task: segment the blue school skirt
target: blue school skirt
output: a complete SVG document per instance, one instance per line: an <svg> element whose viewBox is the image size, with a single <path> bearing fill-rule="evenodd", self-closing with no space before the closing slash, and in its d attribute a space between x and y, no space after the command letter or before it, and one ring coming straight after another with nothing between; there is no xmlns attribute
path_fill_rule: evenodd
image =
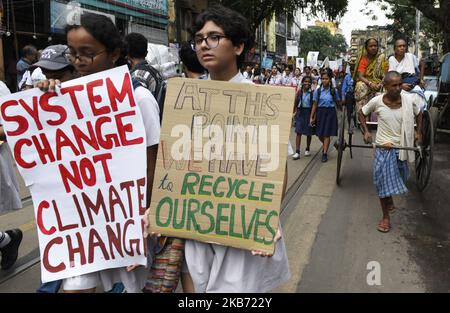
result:
<svg viewBox="0 0 450 313"><path fill-rule="evenodd" d="M317 111L316 124L316 135L320 137L326 137L337 136L338 126L337 114L335 108L329 108L319 107Z"/></svg>
<svg viewBox="0 0 450 313"><path fill-rule="evenodd" d="M295 124L296 128L295 130L297 134L301 134L306 136L310 136L314 135L314 131L312 127L310 126L310 122L311 108L299 108L297 112L296 117Z"/></svg>

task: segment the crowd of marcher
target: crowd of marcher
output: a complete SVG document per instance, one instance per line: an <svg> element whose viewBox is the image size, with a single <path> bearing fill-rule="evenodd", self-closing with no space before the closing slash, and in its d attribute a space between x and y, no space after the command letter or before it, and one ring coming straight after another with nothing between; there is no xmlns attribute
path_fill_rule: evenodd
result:
<svg viewBox="0 0 450 313"><path fill-rule="evenodd" d="M301 145L302 137L307 136L303 156L310 156L313 136L317 136L322 143L322 162L328 162L331 140L338 132L337 112L355 100L366 142L372 141L365 122L373 111L377 114L379 125L376 142L384 147L375 150L374 179L384 215L377 229L386 233L390 228L389 213L395 209L391 196L406 192L405 181L409 156L389 147L395 145L410 144L415 141L405 134L405 127L414 128L413 115L420 116L421 78L420 64L415 56L406 52L406 42L398 39L395 44L395 55L387 60L380 50L378 42L374 37L367 40L354 67L353 76L348 65L344 63L337 72L327 68L294 68L285 64L275 64L270 68L261 68L259 64L243 66L244 56L253 43L247 20L238 13L221 6L213 6L197 16L192 26L192 41L181 46L180 53L185 77L296 88L296 98L293 108L296 137L294 161L302 157ZM135 267L112 269L83 275L45 284L40 287L41 292L56 292L61 288L67 292L94 292L101 283L105 291L114 290L120 283L126 292L174 292L181 276L184 292L268 292L289 279L290 273L281 225L275 237L276 245L273 255L191 240L149 237L149 268ZM67 45L50 46L40 51L30 45L23 48L23 57L17 64L17 82L20 90L38 87L45 91L55 89L59 83L107 70L128 63L133 79L139 83L135 90L136 99L143 116L147 146L148 188L152 187L160 134L160 121L163 109L165 82L145 59L147 52L147 40L141 34L130 34L123 38L111 20L104 16L85 12L79 25L68 25L66 29ZM1 172L0 187L0 211L20 208L21 204L12 167L12 160L7 147L5 134L0 124L0 168ZM1 267L8 270L16 261L22 234L19 229L0 232ZM1 84L2 94L9 93Z"/></svg>

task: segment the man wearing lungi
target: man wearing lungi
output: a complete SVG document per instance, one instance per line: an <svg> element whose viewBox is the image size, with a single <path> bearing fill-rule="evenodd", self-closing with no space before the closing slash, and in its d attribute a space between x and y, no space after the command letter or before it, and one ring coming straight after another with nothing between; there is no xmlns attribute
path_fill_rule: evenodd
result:
<svg viewBox="0 0 450 313"><path fill-rule="evenodd" d="M414 162L416 152L396 149L392 146L400 146L413 147L415 139L419 145L422 140L420 132L415 133L414 126L414 117L416 117L417 125L417 129L421 129L421 112L420 108L409 94L401 93L402 89L402 77L397 71L390 71L385 76L383 84L386 91L384 95L380 95L375 97L359 110L359 118L364 134L364 140L367 144L372 142L372 137L366 123L366 117L375 112L378 116L378 125L375 143L383 148L376 148L375 153L373 167L373 181L380 199L383 216L377 227L378 231L385 233L389 232L391 228L390 219L390 215L396 208L394 204L392 196L403 194L407 192L406 182L408 178L409 174L408 162Z"/></svg>

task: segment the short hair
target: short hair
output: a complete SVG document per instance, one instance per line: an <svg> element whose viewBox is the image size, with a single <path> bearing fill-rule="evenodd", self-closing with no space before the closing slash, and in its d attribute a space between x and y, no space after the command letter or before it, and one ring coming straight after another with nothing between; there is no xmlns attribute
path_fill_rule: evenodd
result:
<svg viewBox="0 0 450 313"><path fill-rule="evenodd" d="M222 28L226 37L231 40L234 46L238 46L244 43L244 48L242 54L237 57L237 67L241 68L247 53L250 50L254 43L253 35L252 35L248 21L244 16L237 12L221 5L215 5L208 8L197 16L193 23L191 30L190 31L193 38L196 33L202 29L207 22L211 21L221 28Z"/></svg>
<svg viewBox="0 0 450 313"><path fill-rule="evenodd" d="M328 76L330 80L334 77L333 72L330 68L325 68L321 70L320 74L321 78L323 75L327 75Z"/></svg>
<svg viewBox="0 0 450 313"><path fill-rule="evenodd" d="M127 47L127 51L129 56L132 58L137 58L141 59L146 58L146 57L148 53L148 41L146 37L141 34L137 33L129 33L129 34L125 36L124 41Z"/></svg>
<svg viewBox="0 0 450 313"><path fill-rule="evenodd" d="M399 72L395 71L390 71L386 73L384 77L383 83L386 84L390 82L394 77L400 77L401 79L401 74Z"/></svg>
<svg viewBox="0 0 450 313"><path fill-rule="evenodd" d="M32 55L37 52L37 48L35 46L31 45L26 45L25 47L24 45L22 52L23 50L23 56L26 57Z"/></svg>
<svg viewBox="0 0 450 313"><path fill-rule="evenodd" d="M200 63L195 52L192 48L190 44L184 41L181 45L180 49L179 54L180 59L189 71L196 73L203 73L206 71L202 65Z"/></svg>
<svg viewBox="0 0 450 313"><path fill-rule="evenodd" d="M307 75L308 76L304 76L302 79L301 83L303 84L306 79L310 80L311 84L312 82L312 77Z"/></svg>
<svg viewBox="0 0 450 313"><path fill-rule="evenodd" d="M401 40L404 41L407 46L408 46L408 42L404 37L400 37L396 39L394 43L394 47L398 46L397 45L397 42Z"/></svg>
<svg viewBox="0 0 450 313"><path fill-rule="evenodd" d="M82 14L80 20L80 24L71 25L67 25L65 29L66 35L72 30L82 27L99 42L106 48L107 52L112 52L119 47L121 49L123 45L120 34L118 30L114 24L111 19L103 15L92 13L87 12Z"/></svg>

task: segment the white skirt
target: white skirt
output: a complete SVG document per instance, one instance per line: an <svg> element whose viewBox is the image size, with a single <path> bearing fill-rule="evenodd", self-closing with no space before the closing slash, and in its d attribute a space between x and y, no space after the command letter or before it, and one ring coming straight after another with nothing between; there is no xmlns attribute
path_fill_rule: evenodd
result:
<svg viewBox="0 0 450 313"><path fill-rule="evenodd" d="M289 280L290 276L290 271L283 237L276 243L275 250L275 254L271 257L252 256L251 251L213 244L204 243L192 240L186 240L185 251L185 257L187 268L193 280L196 293L263 293L271 291L283 283Z"/></svg>
<svg viewBox="0 0 450 313"><path fill-rule="evenodd" d="M18 185L13 167L13 161L8 144L4 143L0 145L0 213L11 210L16 209L21 209L22 205Z"/></svg>

